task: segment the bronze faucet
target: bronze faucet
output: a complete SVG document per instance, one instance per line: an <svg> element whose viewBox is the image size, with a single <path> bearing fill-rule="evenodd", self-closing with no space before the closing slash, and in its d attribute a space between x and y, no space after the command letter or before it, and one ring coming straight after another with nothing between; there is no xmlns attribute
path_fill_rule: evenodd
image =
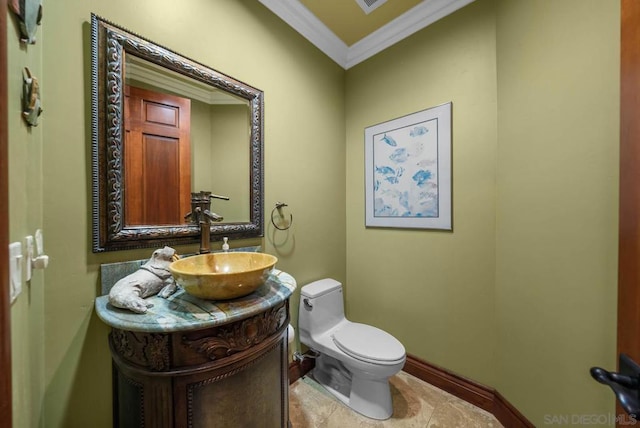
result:
<svg viewBox="0 0 640 428"><path fill-rule="evenodd" d="M211 222L219 222L223 220L223 216L216 214L210 210L211 199L214 198L218 199L229 200L229 197L212 194L211 192L205 191L191 192L191 204L192 210L185 217L185 219L189 220L193 223L198 224L200 228L200 246L199 253L202 254L210 253L210 228Z"/></svg>

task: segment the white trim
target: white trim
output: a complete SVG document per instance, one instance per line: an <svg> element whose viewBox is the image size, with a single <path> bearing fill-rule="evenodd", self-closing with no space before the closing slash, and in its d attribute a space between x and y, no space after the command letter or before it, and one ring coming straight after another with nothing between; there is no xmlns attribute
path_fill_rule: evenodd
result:
<svg viewBox="0 0 640 428"><path fill-rule="evenodd" d="M127 56L128 61L126 65L126 78L128 83L129 79L155 86L157 88L163 88L179 96L202 102L210 105L219 104L223 104L227 105L234 104L247 104L246 100L231 95L225 92L211 86L183 76L174 75L161 67L157 65L139 59L132 55ZM131 58L136 58L133 62Z"/></svg>
<svg viewBox="0 0 640 428"><path fill-rule="evenodd" d="M338 64L346 69L346 62L348 50L348 46L340 39L324 24L302 4L297 0L258 0L265 6L312 43Z"/></svg>
<svg viewBox="0 0 640 428"><path fill-rule="evenodd" d="M306 38L328 56L346 70L378 53L405 38L476 0L436 0L424 1L389 23L349 47L304 6L297 0L258 0L266 7Z"/></svg>
<svg viewBox="0 0 640 428"><path fill-rule="evenodd" d="M371 57L407 37L476 0L432 0L422 2L392 21L349 47L345 69L348 69L361 62Z"/></svg>

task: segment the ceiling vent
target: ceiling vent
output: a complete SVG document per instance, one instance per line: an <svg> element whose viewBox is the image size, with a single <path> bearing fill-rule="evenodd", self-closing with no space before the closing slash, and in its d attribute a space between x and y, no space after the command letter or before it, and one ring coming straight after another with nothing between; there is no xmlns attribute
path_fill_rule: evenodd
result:
<svg viewBox="0 0 640 428"><path fill-rule="evenodd" d="M365 13L366 14L368 14L383 4L388 0L355 0Z"/></svg>

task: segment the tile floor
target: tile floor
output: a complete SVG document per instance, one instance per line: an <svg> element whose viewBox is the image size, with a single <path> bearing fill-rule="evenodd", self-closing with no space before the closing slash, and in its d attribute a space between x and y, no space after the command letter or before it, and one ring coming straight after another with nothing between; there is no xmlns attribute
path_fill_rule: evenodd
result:
<svg viewBox="0 0 640 428"><path fill-rule="evenodd" d="M372 420L353 411L336 399L309 376L300 379L290 386L290 419L292 428L313 428L317 427L328 428L385 427L406 428L410 427L431 428L498 428L503 427L491 414L404 372L400 373L390 379L394 410L392 417L385 421Z"/></svg>

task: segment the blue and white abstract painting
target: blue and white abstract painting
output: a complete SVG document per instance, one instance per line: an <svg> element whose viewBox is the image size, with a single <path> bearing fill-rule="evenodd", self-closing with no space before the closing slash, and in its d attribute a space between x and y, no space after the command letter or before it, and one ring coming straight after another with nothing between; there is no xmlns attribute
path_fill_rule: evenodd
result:
<svg viewBox="0 0 640 428"><path fill-rule="evenodd" d="M451 103L449 103L365 128L366 226L446 229L451 231Z"/></svg>
<svg viewBox="0 0 640 428"><path fill-rule="evenodd" d="M384 132L373 137L374 186L374 217L438 217L438 149L437 145L438 125L437 118L428 121L412 124L408 126Z"/></svg>

